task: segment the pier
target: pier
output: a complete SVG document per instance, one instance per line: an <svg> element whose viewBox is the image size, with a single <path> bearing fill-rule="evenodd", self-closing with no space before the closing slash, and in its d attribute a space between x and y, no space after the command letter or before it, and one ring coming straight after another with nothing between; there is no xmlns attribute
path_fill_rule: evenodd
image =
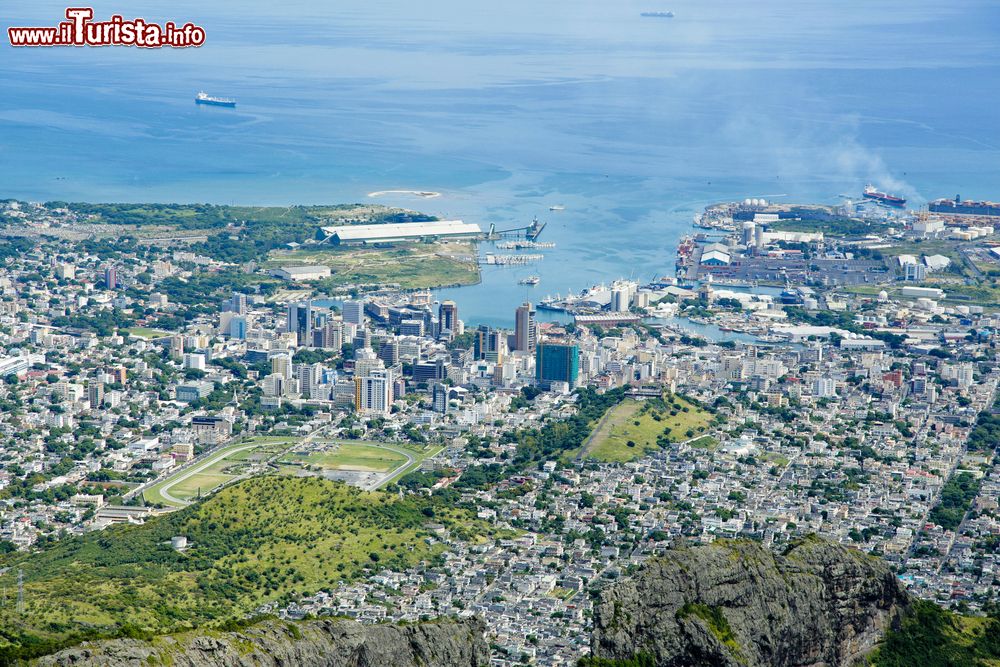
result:
<svg viewBox="0 0 1000 667"><path fill-rule="evenodd" d="M489 231L486 239L495 240L502 238L511 238L515 239L520 238L533 242L537 240L545 228L547 223L542 222L535 218L529 226L500 230L496 229L496 225L491 223Z"/></svg>

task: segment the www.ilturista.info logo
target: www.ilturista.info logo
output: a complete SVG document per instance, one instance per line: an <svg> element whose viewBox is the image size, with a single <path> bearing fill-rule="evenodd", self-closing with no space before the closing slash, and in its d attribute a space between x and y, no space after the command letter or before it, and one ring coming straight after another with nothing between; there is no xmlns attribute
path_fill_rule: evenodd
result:
<svg viewBox="0 0 1000 667"><path fill-rule="evenodd" d="M9 27L8 34L10 44L15 47L94 46L131 46L147 48L180 48L201 46L205 41L206 33L203 28L189 22L179 26L172 21L161 25L138 18L127 20L119 15L114 15L107 21L93 22L93 8L67 8L65 14L67 21L63 21L54 27Z"/></svg>

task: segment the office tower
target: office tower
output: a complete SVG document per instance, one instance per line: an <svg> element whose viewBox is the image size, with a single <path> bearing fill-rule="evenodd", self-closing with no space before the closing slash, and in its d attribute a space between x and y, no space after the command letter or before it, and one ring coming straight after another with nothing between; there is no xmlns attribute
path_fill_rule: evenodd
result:
<svg viewBox="0 0 1000 667"><path fill-rule="evenodd" d="M394 340L386 341L381 344L379 352L379 358L388 366L396 365L399 361L399 343Z"/></svg>
<svg viewBox="0 0 1000 667"><path fill-rule="evenodd" d="M232 295L230 306L230 310L238 315L245 315L248 310L248 298L246 294L235 292Z"/></svg>
<svg viewBox="0 0 1000 667"><path fill-rule="evenodd" d="M247 336L248 323L246 315L240 315L232 318L229 324L229 334L231 338L242 340L246 340Z"/></svg>
<svg viewBox="0 0 1000 667"><path fill-rule="evenodd" d="M458 309L457 304L453 301L447 300L440 303L439 310L439 326L442 333L446 331L454 335L457 327L458 319Z"/></svg>
<svg viewBox="0 0 1000 667"><path fill-rule="evenodd" d="M285 379L290 379L292 376L293 365L291 356L286 354L280 354L271 358L271 367L272 373L282 375Z"/></svg>
<svg viewBox="0 0 1000 667"><path fill-rule="evenodd" d="M927 269L925 265L918 263L909 263L904 265L904 280L909 281L922 281L926 279Z"/></svg>
<svg viewBox="0 0 1000 667"><path fill-rule="evenodd" d="M446 358L438 358L433 360L426 360L414 363L412 372L414 382L427 382L446 379L448 372L448 364Z"/></svg>
<svg viewBox="0 0 1000 667"><path fill-rule="evenodd" d="M366 375L355 377L355 408L359 413L388 415L391 409L394 378L391 370L383 369L370 369Z"/></svg>
<svg viewBox="0 0 1000 667"><path fill-rule="evenodd" d="M103 404L104 396L104 385L100 382L91 382L88 386L88 398L90 409L97 409Z"/></svg>
<svg viewBox="0 0 1000 667"><path fill-rule="evenodd" d="M339 350L343 347L343 328L342 323L338 321L328 320L322 327L314 331L314 346L317 347Z"/></svg>
<svg viewBox="0 0 1000 667"><path fill-rule="evenodd" d="M183 367L187 369L202 370L203 372L206 368L206 357L202 354L191 353L183 355Z"/></svg>
<svg viewBox="0 0 1000 667"><path fill-rule="evenodd" d="M534 352L537 340L537 328L534 305L529 302L526 302L517 308L515 320L515 349L519 351L528 352Z"/></svg>
<svg viewBox="0 0 1000 667"><path fill-rule="evenodd" d="M384 369L386 364L379 358L372 349L365 347L355 349L355 358L354 371L356 376L360 376L367 375L372 369Z"/></svg>
<svg viewBox="0 0 1000 667"><path fill-rule="evenodd" d="M817 378L814 382L813 391L814 395L821 398L832 397L836 395L836 382L831 378Z"/></svg>
<svg viewBox="0 0 1000 667"><path fill-rule="evenodd" d="M536 364L536 377L541 385L547 387L553 382L566 382L572 390L577 384L579 371L579 350L577 345L545 342L537 345Z"/></svg>
<svg viewBox="0 0 1000 667"><path fill-rule="evenodd" d="M179 335L171 336L170 343L170 356L178 359L182 358L185 350L184 337Z"/></svg>
<svg viewBox="0 0 1000 667"><path fill-rule="evenodd" d="M372 343L371 333L365 329L358 329L352 341L352 345L355 350L371 347Z"/></svg>
<svg viewBox="0 0 1000 667"><path fill-rule="evenodd" d="M286 377L280 373L272 373L264 378L262 382L262 390L264 395L270 397L282 396L285 391Z"/></svg>
<svg viewBox="0 0 1000 667"><path fill-rule="evenodd" d="M297 345L309 345L312 341L311 337L312 325L312 304L310 300L303 303L291 303L288 307L288 315L286 331L291 332L296 332Z"/></svg>
<svg viewBox="0 0 1000 667"><path fill-rule="evenodd" d="M342 313L344 322L348 322L362 327L364 323L364 311L365 301L350 301L343 301L343 306Z"/></svg>
<svg viewBox="0 0 1000 667"><path fill-rule="evenodd" d="M432 390L432 410L441 413L448 413L448 401L449 389L446 385L439 383L433 385Z"/></svg>
<svg viewBox="0 0 1000 667"><path fill-rule="evenodd" d="M310 398L314 398L318 388L321 383L323 366L319 363L309 364L300 363L295 365L295 375L299 382L300 393Z"/></svg>
<svg viewBox="0 0 1000 667"><path fill-rule="evenodd" d="M423 319L403 319L399 326L399 335L404 336L416 336L420 337L424 336L425 330Z"/></svg>
<svg viewBox="0 0 1000 667"><path fill-rule="evenodd" d="M504 357L507 350L507 335L501 330L496 330L484 325L480 325L475 332L474 345L476 359L492 361L496 363L502 363Z"/></svg>
<svg viewBox="0 0 1000 667"><path fill-rule="evenodd" d="M116 289L118 285L117 270L115 266L107 266L104 271L104 282L106 289L111 290Z"/></svg>

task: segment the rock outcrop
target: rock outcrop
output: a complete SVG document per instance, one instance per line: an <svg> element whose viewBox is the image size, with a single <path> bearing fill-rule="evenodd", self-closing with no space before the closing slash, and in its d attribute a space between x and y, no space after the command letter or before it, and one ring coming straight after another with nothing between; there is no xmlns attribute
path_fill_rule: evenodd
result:
<svg viewBox="0 0 1000 667"><path fill-rule="evenodd" d="M909 601L905 590L883 562L854 550L809 536L778 555L753 542L724 540L708 546L675 550L646 564L636 576L605 589L595 607L595 626L591 643L593 656L616 660L645 656L661 667L836 667L852 665L869 653Z"/></svg>
<svg viewBox="0 0 1000 667"><path fill-rule="evenodd" d="M264 621L237 632L197 631L155 638L150 641L119 639L88 643L39 659L36 664L52 667L74 666L135 667L153 665L170 665L174 667L418 667L486 667L489 663L489 650L484 637L485 626L480 620L456 621L445 620L409 625L362 625L354 621L329 619L291 623L274 620Z"/></svg>

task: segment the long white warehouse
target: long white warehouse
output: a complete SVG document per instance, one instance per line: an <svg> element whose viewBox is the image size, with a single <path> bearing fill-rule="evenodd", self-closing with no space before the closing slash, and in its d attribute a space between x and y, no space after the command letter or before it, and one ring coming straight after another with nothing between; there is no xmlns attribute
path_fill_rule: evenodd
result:
<svg viewBox="0 0 1000 667"><path fill-rule="evenodd" d="M352 244L383 243L399 241L411 241L429 238L475 238L483 235L479 225L458 220L443 220L439 221L402 223L334 226L320 228L327 238L332 244Z"/></svg>

